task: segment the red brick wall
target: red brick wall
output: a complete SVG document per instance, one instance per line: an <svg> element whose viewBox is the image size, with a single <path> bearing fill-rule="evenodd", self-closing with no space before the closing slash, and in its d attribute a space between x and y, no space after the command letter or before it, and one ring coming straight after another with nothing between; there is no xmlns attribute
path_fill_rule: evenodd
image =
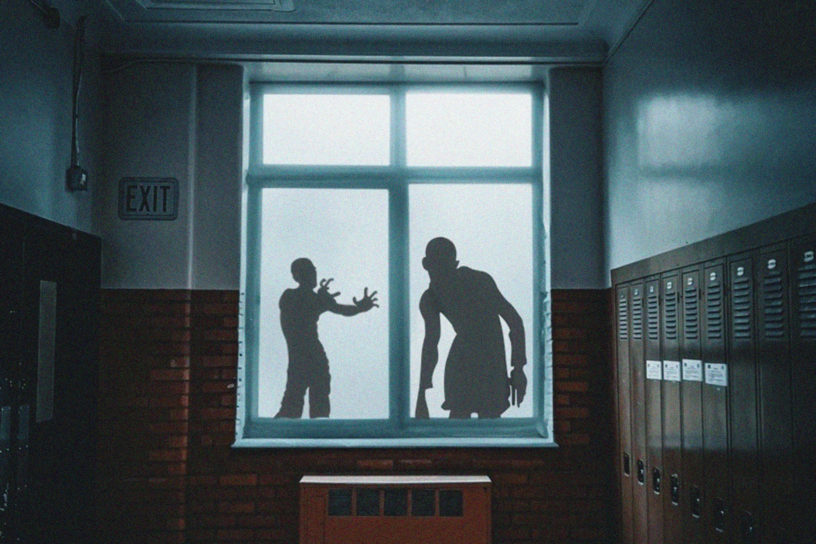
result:
<svg viewBox="0 0 816 544"><path fill-rule="evenodd" d="M183 543L216 542L297 543L298 479L305 473L485 473L493 479L494 543L612 543L614 511L610 328L609 291L553 291L554 399L557 449L471 449L232 450L237 352L237 293L232 291L111 290L103 292L101 344L99 490L100 541Z"/></svg>

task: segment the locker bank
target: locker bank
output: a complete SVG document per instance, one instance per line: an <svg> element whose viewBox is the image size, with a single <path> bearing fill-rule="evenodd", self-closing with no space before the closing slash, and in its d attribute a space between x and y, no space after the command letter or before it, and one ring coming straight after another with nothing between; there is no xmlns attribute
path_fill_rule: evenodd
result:
<svg viewBox="0 0 816 544"><path fill-rule="evenodd" d="M495 544L813 544L816 538L816 16L814 2L635 0L396 2L305 0L6 0L0 11L0 543L168 543L491 542Z"/></svg>

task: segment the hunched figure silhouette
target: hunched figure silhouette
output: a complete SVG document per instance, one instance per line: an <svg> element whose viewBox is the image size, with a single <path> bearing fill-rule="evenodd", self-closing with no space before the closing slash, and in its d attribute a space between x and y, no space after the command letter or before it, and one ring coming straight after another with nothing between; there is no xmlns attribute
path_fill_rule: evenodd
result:
<svg viewBox="0 0 816 544"><path fill-rule="evenodd" d="M330 293L329 286L333 278L321 279L319 288L316 293L317 279L316 268L308 258L299 258L291 263L291 274L299 286L285 290L279 302L281 325L288 349L287 380L280 409L274 418L301 418L305 394L309 390L309 418L330 417L330 383L329 362L318 336L317 322L321 314L327 311L344 316L353 316L377 306L376 290L369 294L367 286L361 299L353 298L354 305L341 305L336 300L340 292Z"/></svg>
<svg viewBox="0 0 816 544"><path fill-rule="evenodd" d="M522 319L514 308L504 297L489 274L458 265L455 245L448 238L438 237L428 242L422 263L430 278L430 285L420 298L420 310L425 324L425 333L421 355L420 382L415 414L417 418L429 418L425 391L433 386L432 378L438 359L438 344L440 336L440 313L450 322L456 334L449 351L445 365L444 380L445 399L442 408L450 411L450 418L467 419L474 413L480 418L499 418L511 404L519 406L525 396L527 381L523 368L526 362L524 327ZM511 373L508 379L503 335L499 317L508 324L511 347Z"/></svg>

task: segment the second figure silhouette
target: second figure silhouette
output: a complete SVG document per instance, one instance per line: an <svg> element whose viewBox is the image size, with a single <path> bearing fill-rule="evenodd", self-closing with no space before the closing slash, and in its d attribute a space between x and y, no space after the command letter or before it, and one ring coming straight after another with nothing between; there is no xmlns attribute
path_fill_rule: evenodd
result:
<svg viewBox="0 0 816 544"><path fill-rule="evenodd" d="M377 307L376 290L369 294L367 286L361 299L353 298L353 305L341 305L336 300L340 292L330 293L329 287L334 278L321 279L319 289L315 292L317 285L316 268L308 258L299 258L291 263L291 273L298 286L284 291L279 302L281 325L288 350L287 380L280 409L274 418L300 418L303 412L305 393L309 391L309 418L330 417L330 384L329 361L318 336L317 322L322 313L329 312L344 316L353 316Z"/></svg>

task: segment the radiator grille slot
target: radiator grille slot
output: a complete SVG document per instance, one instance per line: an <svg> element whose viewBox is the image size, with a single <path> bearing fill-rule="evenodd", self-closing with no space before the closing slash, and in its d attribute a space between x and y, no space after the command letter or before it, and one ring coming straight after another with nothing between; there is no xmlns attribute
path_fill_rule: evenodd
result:
<svg viewBox="0 0 816 544"><path fill-rule="evenodd" d="M636 340L642 340L643 336L643 318L642 297L637 297L633 298L632 309L632 338Z"/></svg>
<svg viewBox="0 0 816 544"><path fill-rule="evenodd" d="M750 282L747 276L735 278L732 288L732 308L734 337L738 339L751 339L751 311L752 307Z"/></svg>
<svg viewBox="0 0 816 544"><path fill-rule="evenodd" d="M622 294L618 301L618 336L620 340L628 340L628 306L625 294Z"/></svg>
<svg viewBox="0 0 816 544"><path fill-rule="evenodd" d="M799 324L802 337L812 338L816 338L816 261L811 260L811 262L804 264L799 268L797 276L797 288L799 301Z"/></svg>
<svg viewBox="0 0 816 544"><path fill-rule="evenodd" d="M764 306L763 311L764 333L767 338L781 338L785 336L785 328L784 288L782 278L779 271L773 270L768 272L763 281L763 298Z"/></svg>
<svg viewBox="0 0 816 544"><path fill-rule="evenodd" d="M717 339L722 338L723 330L723 291L720 283L709 284L707 291L706 304L706 329L708 338Z"/></svg>
<svg viewBox="0 0 816 544"><path fill-rule="evenodd" d="M652 291L647 297L647 316L648 338L650 340L659 340L659 309L658 296L656 292Z"/></svg>
<svg viewBox="0 0 816 544"><path fill-rule="evenodd" d="M678 302L678 298L677 293L671 293L666 295L665 302L664 325L666 338L672 340L676 340L678 333L678 322L677 318Z"/></svg>
<svg viewBox="0 0 816 544"><path fill-rule="evenodd" d="M684 306L684 335L686 339L695 340L699 339L699 302L698 291L695 285L685 287Z"/></svg>

